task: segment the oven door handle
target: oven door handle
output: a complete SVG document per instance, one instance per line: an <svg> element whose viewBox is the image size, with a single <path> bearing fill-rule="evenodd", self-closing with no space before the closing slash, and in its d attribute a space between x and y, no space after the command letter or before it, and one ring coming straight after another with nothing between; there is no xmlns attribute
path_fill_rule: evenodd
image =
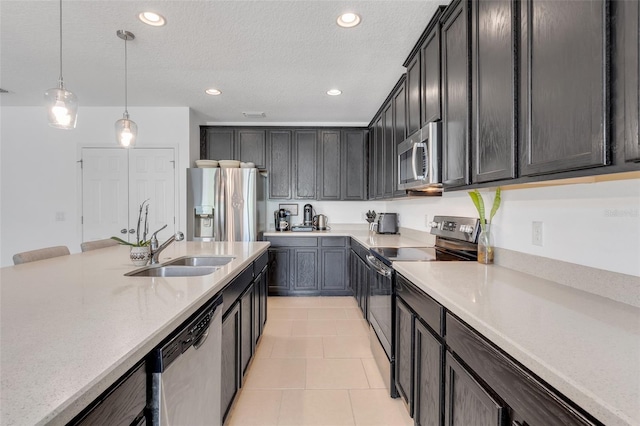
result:
<svg viewBox="0 0 640 426"><path fill-rule="evenodd" d="M392 273L391 269L383 268L379 265L375 259L375 257L371 255L366 255L366 259L369 265L379 274L387 278L391 278Z"/></svg>

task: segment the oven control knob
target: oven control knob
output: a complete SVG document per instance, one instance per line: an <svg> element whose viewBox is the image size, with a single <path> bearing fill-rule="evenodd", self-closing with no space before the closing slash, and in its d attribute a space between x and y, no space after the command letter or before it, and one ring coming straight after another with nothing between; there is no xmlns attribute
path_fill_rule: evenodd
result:
<svg viewBox="0 0 640 426"><path fill-rule="evenodd" d="M470 225L461 225L461 231L465 233L471 233L473 229Z"/></svg>
<svg viewBox="0 0 640 426"><path fill-rule="evenodd" d="M439 228L439 222L437 222L433 221L429 223L429 226L432 228Z"/></svg>

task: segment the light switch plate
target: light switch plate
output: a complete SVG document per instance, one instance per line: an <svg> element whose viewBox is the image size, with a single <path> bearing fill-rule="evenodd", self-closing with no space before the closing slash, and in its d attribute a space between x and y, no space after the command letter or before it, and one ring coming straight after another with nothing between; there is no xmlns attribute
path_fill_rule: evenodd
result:
<svg viewBox="0 0 640 426"><path fill-rule="evenodd" d="M533 221L532 224L532 244L535 245L539 246L543 246L543 222L539 221Z"/></svg>

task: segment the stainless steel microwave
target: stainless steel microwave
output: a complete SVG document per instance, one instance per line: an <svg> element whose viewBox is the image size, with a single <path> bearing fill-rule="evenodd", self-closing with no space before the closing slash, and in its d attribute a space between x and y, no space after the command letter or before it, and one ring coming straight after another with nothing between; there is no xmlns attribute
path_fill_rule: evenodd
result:
<svg viewBox="0 0 640 426"><path fill-rule="evenodd" d="M398 146L398 190L404 190L440 194L442 190L441 155L441 122L431 122L412 134Z"/></svg>

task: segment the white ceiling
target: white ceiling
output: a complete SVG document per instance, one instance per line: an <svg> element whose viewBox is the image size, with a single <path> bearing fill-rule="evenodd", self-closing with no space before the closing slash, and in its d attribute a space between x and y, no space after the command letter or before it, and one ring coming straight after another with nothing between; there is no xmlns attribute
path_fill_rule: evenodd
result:
<svg viewBox="0 0 640 426"><path fill-rule="evenodd" d="M116 30L125 29L135 33L136 39L128 43L129 106L191 107L201 115L203 122L241 123L258 121L243 117L242 112L265 112L264 123L368 123L404 70L402 64L438 6L448 2L439 0L385 1L289 1L199 0L165 1L63 0L63 72L65 87L78 95L80 106L124 106L124 42L116 36ZM0 95L1 104L7 106L42 106L44 90L57 85L59 71L58 0L0 0L0 88L9 91ZM352 29L339 28L335 23L337 16L347 10L361 14L362 24ZM145 25L136 18L139 13L149 10L166 16L167 25L158 28ZM209 87L219 88L223 95L215 97L203 93ZM340 88L343 94L334 98L325 94L330 88Z"/></svg>

